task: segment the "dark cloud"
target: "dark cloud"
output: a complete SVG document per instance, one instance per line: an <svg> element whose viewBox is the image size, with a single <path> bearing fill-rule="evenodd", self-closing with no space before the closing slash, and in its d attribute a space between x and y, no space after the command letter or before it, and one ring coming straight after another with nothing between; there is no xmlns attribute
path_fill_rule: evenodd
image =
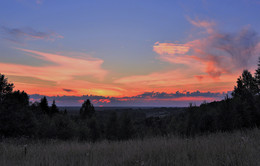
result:
<svg viewBox="0 0 260 166"><path fill-rule="evenodd" d="M249 59L253 56L254 52L259 41L259 38L256 32L250 29L243 29L243 30L235 34L228 34L223 33L215 34L213 39L212 42L212 46L219 49L225 51L228 56L232 58L234 65L238 68L242 68L240 67L246 68L248 64ZM220 60L216 62L216 63L220 63Z"/></svg>
<svg viewBox="0 0 260 166"><path fill-rule="evenodd" d="M2 33L4 38L10 41L17 43L23 43L28 40L48 40L53 41L58 38L62 38L64 37L54 32L45 32L37 31L31 28L11 28L3 26L1 28Z"/></svg>
<svg viewBox="0 0 260 166"><path fill-rule="evenodd" d="M63 89L64 91L69 92L75 92L75 90L69 89Z"/></svg>
<svg viewBox="0 0 260 166"><path fill-rule="evenodd" d="M95 106L101 106L99 105L106 106L187 106L191 102L196 104L200 104L204 101L209 101L207 102L223 99L227 94L230 95L230 92L226 93L222 93L202 92L198 91L192 92L181 92L177 91L176 93L154 92L146 92L142 94L130 97L108 97L91 95L75 96L47 96L49 101L56 99L57 105L62 106L80 106L84 100L89 99L93 102ZM36 94L34 95L30 95L32 101L38 101L44 96Z"/></svg>
<svg viewBox="0 0 260 166"><path fill-rule="evenodd" d="M211 32L208 37L194 41L192 46L197 60L205 63L206 67L206 71L211 77L216 78L220 76L224 73L230 74L242 69L248 68L250 64L250 60L254 60L256 54L256 49L260 40L258 34L254 31L248 28L246 28L236 33L224 33L216 31ZM201 76L196 78L201 79Z"/></svg>

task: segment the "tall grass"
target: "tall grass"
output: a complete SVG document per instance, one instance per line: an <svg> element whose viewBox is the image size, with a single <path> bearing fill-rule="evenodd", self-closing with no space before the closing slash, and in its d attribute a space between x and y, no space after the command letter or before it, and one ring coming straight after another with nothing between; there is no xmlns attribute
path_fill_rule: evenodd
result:
<svg viewBox="0 0 260 166"><path fill-rule="evenodd" d="M185 139L173 136L166 137L148 138L141 140L133 140L118 142L109 142L105 141L92 144L93 143L81 143L76 141L64 142L61 141L35 142L28 143L26 155L25 152L25 147L26 141L16 140L5 140L0 143L0 166L31 166L78 166L82 165L105 166L115 166L119 165L132 166L157 166L161 165L166 166L171 165L192 166L190 165L199 166L240 166L244 165L253 166L260 165L260 130L258 129L243 131L238 131L231 133L218 133L205 136L200 136L189 139Z"/></svg>

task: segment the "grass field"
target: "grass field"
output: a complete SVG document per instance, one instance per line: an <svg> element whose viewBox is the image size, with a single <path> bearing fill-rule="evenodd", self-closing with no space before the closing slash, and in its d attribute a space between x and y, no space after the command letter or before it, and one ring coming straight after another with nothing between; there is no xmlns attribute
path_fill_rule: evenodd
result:
<svg viewBox="0 0 260 166"><path fill-rule="evenodd" d="M165 166L170 165L193 166L238 166L242 165L255 166L260 165L260 129L254 129L241 132L240 130L232 133L218 133L205 136L200 136L190 139L185 139L173 136L166 137L148 138L141 140L133 140L118 142L108 142L104 141L92 144L93 143L82 143L75 141L64 142L55 140L46 142L32 141L24 139L12 140L3 140L0 144L0 166L53 166L76 166L83 165L106 166L112 166L123 165L130 166L134 165L143 166ZM25 146L27 150L25 155Z"/></svg>

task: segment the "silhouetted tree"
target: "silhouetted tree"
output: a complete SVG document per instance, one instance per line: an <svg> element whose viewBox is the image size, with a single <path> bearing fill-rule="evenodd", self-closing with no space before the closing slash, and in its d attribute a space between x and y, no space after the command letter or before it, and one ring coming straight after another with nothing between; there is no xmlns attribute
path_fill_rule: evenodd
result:
<svg viewBox="0 0 260 166"><path fill-rule="evenodd" d="M257 92L259 93L260 91L260 58L259 56L258 63L258 68L256 70L255 74L255 78L258 90Z"/></svg>
<svg viewBox="0 0 260 166"><path fill-rule="evenodd" d="M240 76L237 81L237 86L234 87L234 90L232 94L235 97L239 97L245 99L249 96L255 96L253 95L257 94L258 89L255 78L252 75L248 70L244 70L242 74L242 77Z"/></svg>
<svg viewBox="0 0 260 166"><path fill-rule="evenodd" d="M13 91L14 85L11 83L9 83L7 77L6 79L4 74L3 76L0 72L0 106L6 94L11 93Z"/></svg>
<svg viewBox="0 0 260 166"><path fill-rule="evenodd" d="M36 120L34 115L30 109L29 108L29 98L27 94L25 92L15 91L16 92L6 94L4 99L2 102L0 112L0 135L7 136L20 136L22 135L31 136L35 134L36 126Z"/></svg>
<svg viewBox="0 0 260 166"><path fill-rule="evenodd" d="M44 96L41 100L39 104L40 108L41 109L43 113L50 115L50 107L49 109L47 98Z"/></svg>
<svg viewBox="0 0 260 166"><path fill-rule="evenodd" d="M59 110L57 106L56 105L55 101L54 99L51 107L51 114L55 114L59 112Z"/></svg>
<svg viewBox="0 0 260 166"><path fill-rule="evenodd" d="M93 105L91 103L89 99L87 99L82 105L81 109L80 110L80 115L82 119L90 118L95 114L95 110Z"/></svg>

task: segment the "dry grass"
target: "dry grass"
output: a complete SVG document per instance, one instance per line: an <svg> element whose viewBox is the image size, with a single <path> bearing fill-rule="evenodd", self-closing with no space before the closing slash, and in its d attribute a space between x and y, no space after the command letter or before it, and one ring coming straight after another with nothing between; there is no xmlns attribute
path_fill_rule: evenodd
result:
<svg viewBox="0 0 260 166"><path fill-rule="evenodd" d="M81 143L74 141L68 142L54 141L50 141L46 143L39 142L29 143L27 146L27 153L25 156L23 141L4 141L0 143L0 166L16 166L14 165L25 166L77 166L83 165L106 166L115 166L120 165L131 166L135 165L142 166L176 165L187 166L195 165L200 166L238 166L242 165L255 166L260 165L260 129L256 129L245 132L223 133L212 134L207 136L202 136L191 139L184 139L172 136L170 137L148 138L143 140L134 140L119 142L112 142L110 143L105 141L93 144L87 143Z"/></svg>

